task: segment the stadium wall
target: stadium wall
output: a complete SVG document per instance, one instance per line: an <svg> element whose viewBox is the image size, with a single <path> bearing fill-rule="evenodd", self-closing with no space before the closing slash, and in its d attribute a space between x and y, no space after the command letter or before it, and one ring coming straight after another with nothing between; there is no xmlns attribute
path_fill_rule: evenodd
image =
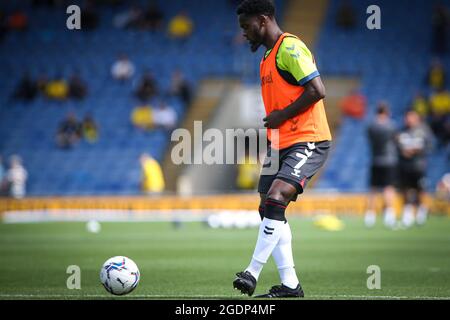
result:
<svg viewBox="0 0 450 320"><path fill-rule="evenodd" d="M173 196L154 196L88 197L51 197L27 198L19 200L13 199L0 199L0 213L15 211L56 210L76 209L85 210L125 210L129 211L150 210L240 210L257 210L260 198L255 194L230 194L228 195L202 196L183 197ZM301 200L290 204L287 211L291 215L300 215L305 216L317 214L331 214L360 216L366 211L367 194L341 194L307 193L301 197ZM428 196L426 201L430 207L430 213L438 215L450 215L450 207L447 201ZM396 199L396 210L398 215L401 213L402 200ZM380 211L382 205L382 198L377 198L377 207Z"/></svg>

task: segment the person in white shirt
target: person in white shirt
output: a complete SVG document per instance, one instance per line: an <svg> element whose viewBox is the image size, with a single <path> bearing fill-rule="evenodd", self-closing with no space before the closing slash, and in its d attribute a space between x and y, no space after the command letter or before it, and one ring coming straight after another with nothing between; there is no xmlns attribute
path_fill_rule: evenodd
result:
<svg viewBox="0 0 450 320"><path fill-rule="evenodd" d="M158 107L153 109L153 120L155 127L161 127L165 129L169 130L175 127L177 122L177 115L174 109L166 104L165 102L161 102Z"/></svg>
<svg viewBox="0 0 450 320"><path fill-rule="evenodd" d="M10 194L13 198L20 199L24 197L26 192L26 183L28 176L27 170L23 167L21 158L13 154L10 159L10 167L6 173L6 178L9 184L10 188Z"/></svg>
<svg viewBox="0 0 450 320"><path fill-rule="evenodd" d="M129 79L134 75L135 69L134 65L125 54L121 54L123 55L120 55L117 61L112 65L111 70L112 77L117 80L121 81L125 81Z"/></svg>

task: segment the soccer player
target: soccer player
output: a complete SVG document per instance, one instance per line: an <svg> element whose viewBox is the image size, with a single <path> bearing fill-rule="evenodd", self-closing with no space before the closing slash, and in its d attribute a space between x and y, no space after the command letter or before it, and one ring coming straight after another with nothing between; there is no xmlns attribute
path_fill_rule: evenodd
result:
<svg viewBox="0 0 450 320"><path fill-rule="evenodd" d="M369 126L367 131L372 153L371 176L370 181L371 189L368 200L368 206L365 218L365 223L367 227L371 227L376 223L375 202L374 196L377 192L382 191L384 203L384 224L391 228L395 226L396 218L394 207L395 193L395 186L398 158L396 140L397 131L395 125L391 119L388 105L384 102L380 102L377 108L377 114L375 119Z"/></svg>
<svg viewBox="0 0 450 320"><path fill-rule="evenodd" d="M262 220L255 249L249 266L242 272L237 273L232 286L250 296L254 293L258 278L269 257L273 255L281 280L281 285L274 285L268 293L260 296L264 298L287 297L303 297L304 293L296 274L291 243L292 236L290 227L285 216L285 211L290 201L295 201L298 195L302 193L307 183L325 162L331 145L331 136L322 100L325 96L325 90L311 53L304 43L297 37L281 30L275 19L275 7L270 0L244 0L237 9L238 20L244 35L254 53L262 44L266 49L260 67L262 96L267 116L263 119L267 132L270 146L266 160L277 150L279 158L278 172L272 175L261 175L258 188L261 198L259 210Z"/></svg>
<svg viewBox="0 0 450 320"><path fill-rule="evenodd" d="M426 162L427 154L430 150L432 145L432 135L430 129L422 121L417 112L411 110L406 113L404 118L405 126L398 136L398 146L400 151L399 168L401 187L404 200L404 205L402 217L402 225L407 228L412 226L416 221L418 225L426 223L427 218L428 209L424 201L424 182L427 164Z"/></svg>

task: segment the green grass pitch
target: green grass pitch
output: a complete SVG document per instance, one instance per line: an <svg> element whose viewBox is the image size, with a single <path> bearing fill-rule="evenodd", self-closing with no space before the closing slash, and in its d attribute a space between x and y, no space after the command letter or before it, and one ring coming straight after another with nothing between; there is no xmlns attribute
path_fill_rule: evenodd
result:
<svg viewBox="0 0 450 320"><path fill-rule="evenodd" d="M102 231L98 234L87 233L84 223L0 224L0 254L2 269L0 273L0 299L179 299L240 299L245 298L232 288L233 275L247 266L255 244L257 229L209 229L201 223L185 223L178 229L168 222L142 223L102 223ZM450 217L431 217L426 226L394 231L385 229L380 222L374 229L366 230L360 218L345 218L345 229L338 232L329 232L315 228L312 219L291 218L296 268L307 299L401 299L412 298L421 299L450 298ZM99 282L99 270L104 261L115 255L125 255L134 260L140 269L141 279L135 291L125 297L115 297L106 292ZM255 294L262 293L280 281L272 258L262 272ZM78 265L81 269L81 290L68 290L65 284L69 275L65 272L69 265ZM369 290L367 286L367 268L372 264L381 268L381 289Z"/></svg>

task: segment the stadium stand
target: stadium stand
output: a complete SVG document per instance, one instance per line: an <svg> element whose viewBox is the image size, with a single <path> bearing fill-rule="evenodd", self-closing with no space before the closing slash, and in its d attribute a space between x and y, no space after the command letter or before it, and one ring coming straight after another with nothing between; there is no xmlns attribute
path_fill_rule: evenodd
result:
<svg viewBox="0 0 450 320"><path fill-rule="evenodd" d="M148 152L161 163L171 140L168 132L161 130L142 132L133 129L129 119L131 110L139 103L132 93L143 73L148 69L156 76L160 92L168 92L172 71L180 69L195 88L201 79L210 75L242 75L244 82L254 83L258 81L259 54L249 57L248 47L230 45L238 30L232 1L190 0L188 11L194 23L194 34L185 42L171 41L164 30L155 32L117 29L113 25L113 16L129 7L124 5L114 7L102 6L99 26L93 31L69 31L65 28L67 15L64 9L32 8L27 3L1 2L1 9L7 13L19 6L29 17L29 31L9 31L0 44L0 154L5 158L12 154L20 154L29 173L28 195L79 195L134 194L140 193L139 184L140 176L139 157L142 152ZM334 24L338 1L331 1L315 52L321 73L325 75L343 74L358 75L362 78L362 90L368 99L370 117L378 100L383 99L389 101L394 111L394 118L399 121L416 89L420 88L432 57L428 44L431 40L431 16L433 1L383 1L382 30L371 31L363 27L350 31L338 30ZM367 187L369 152L364 132L365 122L345 118L339 133L335 138L335 149L317 186L324 189L336 189L342 191L365 191ZM30 102L11 101L11 95L24 72L29 71L34 79L43 73L51 77L61 74L67 79L76 70L87 83L88 95L84 100L59 102L45 100L41 96ZM69 111L74 111L80 119L87 113L92 114L100 129L99 139L94 145L83 141L72 150L61 150L56 147L54 137L58 124ZM111 78L110 67L121 52L127 54L137 68L131 82L119 83ZM448 168L448 150L438 150L431 155L430 188ZM186 2L181 0L166 1L158 0L158 4L164 13L164 25L177 13L186 8ZM365 25L368 0L351 1L359 13L358 25ZM179 98L165 98L182 120L188 107ZM242 74L239 56L245 56L253 70ZM284 0L277 2L278 12L283 12ZM407 10L408 14L398 15L399 10ZM448 68L449 57L444 62Z"/></svg>
<svg viewBox="0 0 450 320"><path fill-rule="evenodd" d="M28 195L136 194L140 192L139 187L140 172L139 157L142 152L149 152L156 159L161 162L170 141L169 133L160 129L145 133L134 130L129 120L132 108L139 103L131 93L145 70L150 70L157 78L159 91L163 93L169 91L172 72L180 69L194 88L200 79L208 75L227 75L232 69L234 56L229 41L238 32L233 1L217 1L195 0L189 2L188 11L194 22L194 33L188 41L181 43L169 39L164 29L156 32L117 29L113 25L113 16L129 8L129 2L117 7L99 6L101 12L99 26L95 30L70 31L65 28L67 16L65 8L35 8L26 2L18 3L2 2L1 8L6 13L18 8L22 9L29 18L30 30L22 32L9 32L0 44L0 84L0 153L6 158L12 154L20 154L29 172ZM52 102L40 97L30 102L13 101L10 97L23 73L28 71L34 79L44 73L50 78L59 74L68 78L76 69L87 84L89 93L83 101ZM54 137L58 124L69 110L74 111L79 119L89 112L98 123L100 131L98 143L90 144L83 141L72 150L60 150L56 146ZM127 53L136 68L132 81L124 84L112 80L110 73L111 66L119 53ZM186 7L186 1L157 1L164 14L166 24L172 16ZM178 119L182 119L187 107L180 98L164 97L178 114ZM143 8L147 1L140 1ZM212 16L209 12L217 12Z"/></svg>

